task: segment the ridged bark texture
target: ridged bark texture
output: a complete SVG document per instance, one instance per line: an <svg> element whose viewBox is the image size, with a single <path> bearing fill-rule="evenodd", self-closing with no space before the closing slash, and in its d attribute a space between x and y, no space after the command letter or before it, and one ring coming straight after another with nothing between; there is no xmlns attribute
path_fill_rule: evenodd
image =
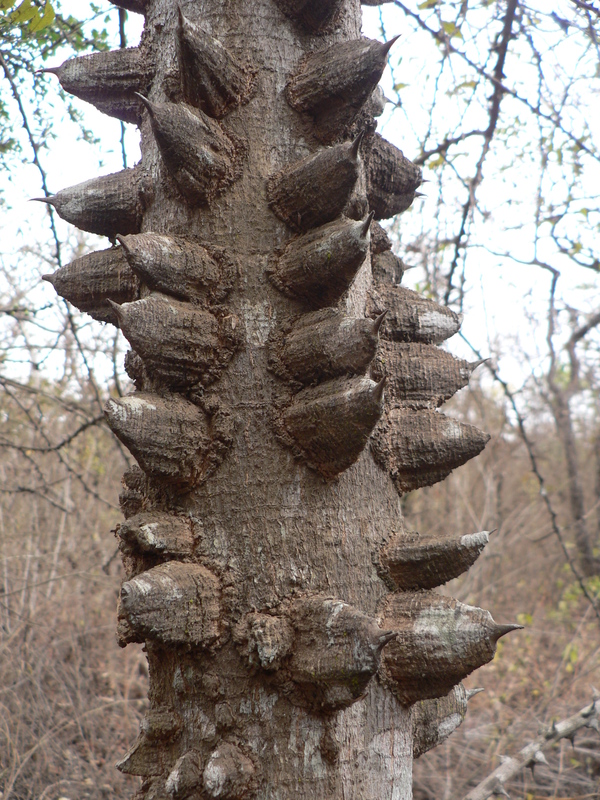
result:
<svg viewBox="0 0 600 800"><path fill-rule="evenodd" d="M121 247L80 260L50 279L59 292L98 318L119 324L133 348L125 360L137 392L106 404L107 423L139 462L124 475L121 504L126 520L118 531L126 575L119 608L119 642L144 641L150 667L150 707L137 740L118 768L144 779L137 800L221 798L228 800L410 800L412 755L442 739L456 721L443 703L414 718L427 745L413 744L411 704L446 694L465 674L493 656L496 629L489 615L427 592L474 563L487 538L456 533L434 539L404 532L398 492L435 481L482 448L486 436L469 427L455 428L433 409L467 382L470 367L434 348L461 326L456 314L396 285L403 271L382 228L368 215L370 201L378 218L407 208L421 179L421 171L375 133L373 91L386 49L361 40L359 0L125 0L117 4L146 14L145 31L136 57L147 84L141 119L142 163L132 170L72 187L49 199L60 214L84 228L118 239ZM88 86L103 71L96 69L89 79L77 73L90 97L111 104L110 92ZM321 88L314 77L322 63L332 83ZM347 76L341 67L354 52L363 55Z"/></svg>

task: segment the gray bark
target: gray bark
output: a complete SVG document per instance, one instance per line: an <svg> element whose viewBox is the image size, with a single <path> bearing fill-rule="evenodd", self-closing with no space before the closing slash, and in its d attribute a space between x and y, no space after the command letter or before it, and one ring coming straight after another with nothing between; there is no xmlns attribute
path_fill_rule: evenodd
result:
<svg viewBox="0 0 600 800"><path fill-rule="evenodd" d="M111 79L119 92L142 74L142 162L134 170L64 191L48 201L76 225L118 238L121 247L52 279L59 292L100 317L98 296L86 297L80 285L88 272L106 289L105 319L119 323L134 349L125 362L138 391L107 403L108 424L140 463L125 474L121 504L127 521L119 530L126 576L119 611L119 642L145 641L149 664L151 706L135 744L118 767L144 779L138 798L259 798L263 800L410 800L413 740L410 704L446 694L463 676L492 657L500 630L486 613L413 590L434 587L469 567L485 544L485 538L404 545L399 492L436 481L479 451L488 437L475 429L450 422L432 410L467 381L471 366L444 356L433 347L459 329L459 316L394 284L402 264L389 258L386 235L373 223L373 246L382 263L373 275L369 249L370 203L380 219L408 208L421 179L419 169L377 134L368 99L384 63L385 47L361 44L359 0L251 0L245 2L129 0L118 5L147 14L132 81ZM442 738L448 710L430 706L426 724ZM399 367L388 398L382 394L390 359ZM374 365L377 382L366 375L380 334L385 342ZM403 558L419 561L418 576L407 579ZM410 382L410 359L423 362L415 384ZM111 272L104 285L96 275L99 259ZM361 58L345 76L346 58L358 52ZM331 85L318 87L320 64Z"/></svg>

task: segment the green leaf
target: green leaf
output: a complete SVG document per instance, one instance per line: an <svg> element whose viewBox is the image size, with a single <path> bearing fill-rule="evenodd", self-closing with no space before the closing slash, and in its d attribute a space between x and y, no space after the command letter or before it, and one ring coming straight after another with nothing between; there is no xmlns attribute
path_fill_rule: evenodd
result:
<svg viewBox="0 0 600 800"><path fill-rule="evenodd" d="M460 30L454 22L449 21L445 22L442 22L442 27L445 33L452 38L453 37L463 39L463 36Z"/></svg>
<svg viewBox="0 0 600 800"><path fill-rule="evenodd" d="M424 0L424 2L419 3L417 6L418 9L427 9L432 8L440 4L440 0Z"/></svg>
<svg viewBox="0 0 600 800"><path fill-rule="evenodd" d="M36 8L31 6L31 0L24 0L19 6L10 16L10 21L14 24L21 24L30 20L37 16L38 12Z"/></svg>
<svg viewBox="0 0 600 800"><path fill-rule="evenodd" d="M446 158L443 154L439 154L434 158L432 158L427 161L427 167L431 169L435 169L441 166L446 162Z"/></svg>
<svg viewBox="0 0 600 800"><path fill-rule="evenodd" d="M410 84L398 82L400 83L395 83L393 87L393 90L397 92L406 87Z"/></svg>
<svg viewBox="0 0 600 800"><path fill-rule="evenodd" d="M13 7L16 1L17 0L0 0L0 10L7 10Z"/></svg>
<svg viewBox="0 0 600 800"><path fill-rule="evenodd" d="M41 31L52 23L55 18L55 12L51 4L47 1L45 5L43 14L38 19L31 22L29 26L29 32L32 33Z"/></svg>

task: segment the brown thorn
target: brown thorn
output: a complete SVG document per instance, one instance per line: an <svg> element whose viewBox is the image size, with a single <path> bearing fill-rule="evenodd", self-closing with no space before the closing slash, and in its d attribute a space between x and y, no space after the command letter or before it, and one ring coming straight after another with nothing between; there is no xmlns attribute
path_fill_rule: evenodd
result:
<svg viewBox="0 0 600 800"><path fill-rule="evenodd" d="M398 631L385 631L379 636L376 647L374 648L377 652L381 652L386 645L391 641L396 639L398 635Z"/></svg>
<svg viewBox="0 0 600 800"><path fill-rule="evenodd" d="M351 155L352 159L356 160L358 158L360 146L365 134L363 129L352 142Z"/></svg>
<svg viewBox="0 0 600 800"><path fill-rule="evenodd" d="M377 334L379 331L383 321L388 312L386 308L373 322L373 328L372 330L373 334Z"/></svg>
<svg viewBox="0 0 600 800"><path fill-rule="evenodd" d="M56 206L56 201L54 197L55 196L47 196L49 197L31 198L30 197L30 201L40 202L48 204L52 206Z"/></svg>
<svg viewBox="0 0 600 800"><path fill-rule="evenodd" d="M480 366L491 361L491 358L483 358L470 363L469 364L470 371L473 372Z"/></svg>
<svg viewBox="0 0 600 800"><path fill-rule="evenodd" d="M513 631L520 630L524 628L524 626L519 624L496 624L492 637L496 642L502 637Z"/></svg>
<svg viewBox="0 0 600 800"><path fill-rule="evenodd" d="M375 213L373 210L368 215L361 229L361 235L360 233L361 238L365 238L369 232L370 227L374 217Z"/></svg>
<svg viewBox="0 0 600 800"><path fill-rule="evenodd" d="M53 74L58 76L60 68L61 67L48 67L44 68L41 68L34 71L34 74L44 73L48 73Z"/></svg>
<svg viewBox="0 0 600 800"><path fill-rule="evenodd" d="M117 316L117 317L120 321L122 318L122 310L121 305L109 299L105 299L108 304L113 310Z"/></svg>
<svg viewBox="0 0 600 800"><path fill-rule="evenodd" d="M41 279L50 283L54 286L54 275L52 274L45 274L41 276Z"/></svg>
<svg viewBox="0 0 600 800"><path fill-rule="evenodd" d="M414 193L414 197L424 197L428 196L426 194L421 192L415 191Z"/></svg>
<svg viewBox="0 0 600 800"><path fill-rule="evenodd" d="M117 234L115 238L124 249L127 253L129 253L129 249L124 236L120 234Z"/></svg>
<svg viewBox="0 0 600 800"><path fill-rule="evenodd" d="M138 92L133 92L133 94L139 98L142 102L152 117L153 114L152 105L150 101L145 96Z"/></svg>
<svg viewBox="0 0 600 800"><path fill-rule="evenodd" d="M373 391L373 396L377 402L382 401L383 393L387 379L387 376L384 376L376 385Z"/></svg>
<svg viewBox="0 0 600 800"><path fill-rule="evenodd" d="M382 44L382 52L384 56L387 56L392 47L400 37L400 34L388 41Z"/></svg>

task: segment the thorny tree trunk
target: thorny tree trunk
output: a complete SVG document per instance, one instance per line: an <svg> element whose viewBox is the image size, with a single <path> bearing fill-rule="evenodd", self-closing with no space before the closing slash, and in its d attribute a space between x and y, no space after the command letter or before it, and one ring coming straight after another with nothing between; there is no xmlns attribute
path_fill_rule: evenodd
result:
<svg viewBox="0 0 600 800"><path fill-rule="evenodd" d="M144 779L139 798L410 799L412 759L439 742L463 721L468 695L459 683L464 676L492 658L497 638L514 626L496 626L490 615L430 591L472 565L487 542L486 532L436 538L403 530L399 494L440 480L483 448L488 436L437 412L436 408L467 382L473 367L435 347L458 330L460 320L450 311L398 286L403 270L377 220L407 209L421 180L420 171L373 131L383 96L375 89L390 48L361 38L359 0L123 0L118 5L147 15L141 48L74 59L55 70L64 88L141 127L143 161L132 170L88 182L46 198L63 217L83 228L118 239L119 246L82 258L47 279L68 299L97 318L119 325L133 348L125 363L138 391L107 403L107 422L140 463L123 477L121 547L128 579L121 592L118 633L121 643L145 641L150 671L150 708L137 741L118 767Z"/></svg>

